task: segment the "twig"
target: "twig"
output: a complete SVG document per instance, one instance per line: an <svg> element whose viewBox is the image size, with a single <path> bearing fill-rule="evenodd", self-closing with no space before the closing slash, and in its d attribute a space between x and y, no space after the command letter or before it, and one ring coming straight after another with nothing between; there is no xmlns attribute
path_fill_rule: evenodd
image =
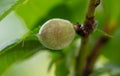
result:
<svg viewBox="0 0 120 76"><path fill-rule="evenodd" d="M91 51L90 55L87 57L87 60L85 68L83 74L83 76L89 76L91 74L94 67L94 65L97 59L101 53L102 50L101 50L104 45L110 40L110 37L104 36L106 35L101 35L98 39L96 43L95 44L95 45ZM105 24L103 30L104 31L109 34L110 34L114 31L115 27L116 24L106 23L105 21ZM112 29L109 27L113 26L113 28ZM104 20L106 21L108 20Z"/></svg>
<svg viewBox="0 0 120 76"><path fill-rule="evenodd" d="M85 37L87 38L82 38L82 40L81 45L82 43L81 48L79 51L78 56L76 59L75 73L75 76L81 76L82 71L85 65L85 60L87 56L86 57L87 53L87 49L88 45L89 37Z"/></svg>
<svg viewBox="0 0 120 76"><path fill-rule="evenodd" d="M87 60L85 68L83 74L83 76L89 76L91 73L93 69L95 63L98 57L101 52L101 48L108 42L109 38L105 36L100 36L100 37L97 41L93 49L92 48L92 52L87 58Z"/></svg>
<svg viewBox="0 0 120 76"><path fill-rule="evenodd" d="M77 26L75 28L76 32L81 36L82 36L82 39L81 48L80 48L78 56L76 57L75 72L75 76L83 76L82 73L84 69L86 63L87 53L89 51L87 51L89 40L89 36L93 31L96 27L97 24L94 19L95 8L99 5L100 1L101 0L89 0L88 10L87 11L85 20L83 26L79 24L77 24Z"/></svg>

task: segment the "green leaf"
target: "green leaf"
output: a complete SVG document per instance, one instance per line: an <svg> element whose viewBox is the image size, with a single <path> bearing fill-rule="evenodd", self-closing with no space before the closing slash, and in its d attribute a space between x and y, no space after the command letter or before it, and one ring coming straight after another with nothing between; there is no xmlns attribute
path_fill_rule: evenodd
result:
<svg viewBox="0 0 120 76"><path fill-rule="evenodd" d="M71 8L73 13L72 18L73 16L73 22L76 22L74 23L78 22L83 23L86 13L87 8L88 0L67 0L70 2L68 3Z"/></svg>
<svg viewBox="0 0 120 76"><path fill-rule="evenodd" d="M25 41L21 41L16 44L12 45L12 49L10 45L10 48L7 47L7 49L3 49L0 53L0 75L6 70L13 64L16 62L21 61L31 56L35 53L39 51L44 49L44 48L36 38L37 37L31 37L29 36Z"/></svg>
<svg viewBox="0 0 120 76"><path fill-rule="evenodd" d="M10 12L18 5L24 2L24 0L0 0L0 21L2 19Z"/></svg>
<svg viewBox="0 0 120 76"><path fill-rule="evenodd" d="M67 64L66 57L62 50L58 50L60 51L51 51L51 57L52 59L49 65L48 70L49 72L53 64L55 64L55 76L68 76L69 72L69 67L68 66L70 65Z"/></svg>
<svg viewBox="0 0 120 76"><path fill-rule="evenodd" d="M29 0L21 6L16 9L17 14L21 16L27 25L28 28L31 29L35 28L36 24L38 25L36 26L40 25L36 23L39 22L40 22L41 19L45 17L52 8L62 2L60 1L62 0L50 0L52 1L44 0Z"/></svg>
<svg viewBox="0 0 120 76"><path fill-rule="evenodd" d="M56 65L55 74L55 76L68 76L69 72L69 69L66 63L66 60L64 58L60 58L59 61L58 59L55 65Z"/></svg>
<svg viewBox="0 0 120 76"><path fill-rule="evenodd" d="M98 29L96 29L96 32L99 32L99 35L101 35L111 38L113 38L113 36L108 34L102 30Z"/></svg>
<svg viewBox="0 0 120 76"><path fill-rule="evenodd" d="M110 61L119 65L120 67L120 45L119 47L120 43L120 28L118 28L115 32L112 39L108 42L108 44L101 50L104 52L102 52Z"/></svg>
<svg viewBox="0 0 120 76"><path fill-rule="evenodd" d="M110 19L114 20L115 18L115 20L118 19L120 11L119 9L120 7L119 2L120 4L120 0L115 0L117 1L111 0L103 0L103 5L105 13L105 14L109 20Z"/></svg>
<svg viewBox="0 0 120 76"><path fill-rule="evenodd" d="M48 69L48 73L50 71L54 63L56 63L57 60L61 57L63 53L62 54L62 50L58 50L60 51L54 51L56 52L51 51L51 59Z"/></svg>
<svg viewBox="0 0 120 76"><path fill-rule="evenodd" d="M32 30L35 27L39 25L40 26L47 20L51 18L62 18L67 19L71 21L76 23L77 22L81 21L81 23L84 19L84 17L86 13L85 14L86 10L87 4L88 1L86 0L82 0L78 1L78 0L67 1L57 0L53 0L49 1L49 4L47 0L30 0L28 1L21 6L16 9L17 14L21 16L27 25L28 28ZM78 10L79 9L81 10Z"/></svg>

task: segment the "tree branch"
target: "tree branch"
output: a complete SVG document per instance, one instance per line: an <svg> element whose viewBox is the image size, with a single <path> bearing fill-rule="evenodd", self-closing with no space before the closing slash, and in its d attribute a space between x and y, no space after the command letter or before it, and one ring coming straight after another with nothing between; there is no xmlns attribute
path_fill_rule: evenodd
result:
<svg viewBox="0 0 120 76"><path fill-rule="evenodd" d="M89 76L91 73L93 69L95 63L98 57L101 52L101 48L108 42L109 38L105 36L100 36L92 50L92 52L87 58L87 60L85 68L83 74L83 76Z"/></svg>
<svg viewBox="0 0 120 76"><path fill-rule="evenodd" d="M87 56L87 50L89 39L89 37L84 37L86 38L82 38L82 40L81 44L82 44L77 57L76 56L76 61L75 72L75 76L81 76L81 74L85 65L85 60Z"/></svg>
<svg viewBox="0 0 120 76"><path fill-rule="evenodd" d="M101 35L98 39L93 48L91 51L90 55L87 57L87 60L85 68L83 74L83 76L89 76L91 73L94 67L94 65L96 61L101 53L102 49L101 51L102 47L104 47L104 46L110 39L111 38L104 35ZM114 23L106 23L105 21L105 24L103 30L104 31L109 34L110 34L114 31L115 27L116 24ZM113 26L113 28L111 28L109 27ZM108 20L104 20L106 21Z"/></svg>
<svg viewBox="0 0 120 76"><path fill-rule="evenodd" d="M87 11L85 20L83 25L77 24L77 26L75 28L76 32L81 36L82 36L82 39L81 48L80 48L78 56L76 57L75 72L75 76L84 76L82 75L86 62L86 60L88 51L87 51L89 40L89 35L93 32L96 27L97 24L94 19L95 10L98 5L99 5L100 1L101 0L89 0L88 9Z"/></svg>

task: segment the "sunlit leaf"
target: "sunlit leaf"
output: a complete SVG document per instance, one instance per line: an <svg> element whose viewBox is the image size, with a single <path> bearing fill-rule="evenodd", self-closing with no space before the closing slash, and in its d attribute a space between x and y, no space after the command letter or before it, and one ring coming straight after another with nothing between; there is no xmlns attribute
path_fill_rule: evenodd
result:
<svg viewBox="0 0 120 76"><path fill-rule="evenodd" d="M18 5L25 1L26 0L0 0L0 21L2 19L10 12Z"/></svg>

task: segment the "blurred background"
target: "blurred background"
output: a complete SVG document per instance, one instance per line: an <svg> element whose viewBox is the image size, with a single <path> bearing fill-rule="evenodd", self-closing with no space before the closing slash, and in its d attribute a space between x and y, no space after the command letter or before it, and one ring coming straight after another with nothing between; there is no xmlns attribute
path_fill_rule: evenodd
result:
<svg viewBox="0 0 120 76"><path fill-rule="evenodd" d="M0 50L12 43L15 41L13 40L21 39L25 33L34 29L34 28L39 29L42 24L49 19L54 18L61 18L69 20L74 24L75 24L78 22L82 24L84 21L87 7L88 3L88 0L49 0L51 1L45 0L25 0L23 4L18 6L17 8L8 14L5 18L0 21ZM97 7L96 11L96 15L95 18L98 22L98 27L95 31L91 37L90 41L90 45L89 49L91 49L94 45L95 42L100 35L102 35L106 34L106 33L102 31L103 26L105 26L105 24L108 28L112 29L112 32L108 34L112 37L111 38L110 41L103 47L102 52L95 66L95 67L97 70L93 76L120 76L120 30L119 23L120 25L120 4L119 6L120 1L119 0L113 1L115 0L101 0L101 4ZM41 51L35 54L26 60L24 60L21 62L17 62L11 66L6 70L2 76L54 76L55 68L54 64L52 68L49 73L48 70L49 64L51 60L50 56L50 52L49 52L45 50L43 51ZM77 34L73 42L75 42L78 38ZM17 0L13 0L15 1Z"/></svg>

